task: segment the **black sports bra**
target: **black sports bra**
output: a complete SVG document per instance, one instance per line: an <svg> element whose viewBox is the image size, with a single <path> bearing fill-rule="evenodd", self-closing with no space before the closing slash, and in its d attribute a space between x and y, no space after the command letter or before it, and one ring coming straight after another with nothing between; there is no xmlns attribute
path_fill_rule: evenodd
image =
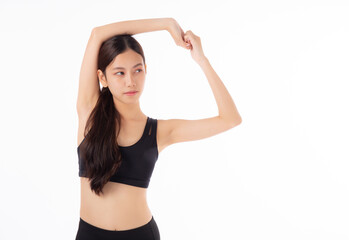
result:
<svg viewBox="0 0 349 240"><path fill-rule="evenodd" d="M136 186L144 188L148 188L149 184L156 162L158 158L158 152L156 136L157 128L157 120L147 116L147 121L143 133L142 137L134 144L129 146L119 146L120 151L122 159L121 164L114 175L112 175L109 181L123 183L129 185ZM85 173L84 164L82 164L84 160L80 157L80 153L79 148L85 139L85 137L78 147L77 150L79 162L79 177L85 177Z"/></svg>

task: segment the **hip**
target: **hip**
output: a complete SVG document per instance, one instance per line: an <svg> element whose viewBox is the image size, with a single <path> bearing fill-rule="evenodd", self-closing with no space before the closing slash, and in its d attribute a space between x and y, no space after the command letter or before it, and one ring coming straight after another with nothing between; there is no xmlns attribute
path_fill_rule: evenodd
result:
<svg viewBox="0 0 349 240"><path fill-rule="evenodd" d="M101 228L94 225L86 221L80 217L78 229L75 240L107 240L111 239L118 240L160 240L160 233L156 222L153 216L151 216L151 219L144 224L140 226L134 228L123 230L110 230Z"/></svg>
<svg viewBox="0 0 349 240"><path fill-rule="evenodd" d="M80 211L80 218L85 221L93 225L106 230L126 230L135 228L143 225L149 222L152 217L152 213L147 205L142 205L136 206L132 204L121 204L117 206L112 206L100 205L92 207L84 207L82 204Z"/></svg>

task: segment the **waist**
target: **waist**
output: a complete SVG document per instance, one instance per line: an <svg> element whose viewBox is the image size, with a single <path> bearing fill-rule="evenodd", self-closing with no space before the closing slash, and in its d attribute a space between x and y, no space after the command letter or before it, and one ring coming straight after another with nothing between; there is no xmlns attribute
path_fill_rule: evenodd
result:
<svg viewBox="0 0 349 240"><path fill-rule="evenodd" d="M80 209L80 217L91 222L96 222L115 223L122 222L128 219L136 219L145 221L151 218L152 214L146 202L142 204L122 203L124 204L113 204L109 205L107 204L103 205L103 204L96 206L97 205L92 205L87 204L82 201Z"/></svg>
<svg viewBox="0 0 349 240"><path fill-rule="evenodd" d="M123 219L125 215L131 216L131 215L137 218L137 216L145 216L149 218L151 215L150 210L148 206L147 199L147 189L128 185L120 183L108 182L103 188L103 193L99 196L92 192L90 188L89 182L87 178L81 177L81 201L80 216L87 218L99 215L104 215L104 217L112 219Z"/></svg>
<svg viewBox="0 0 349 240"><path fill-rule="evenodd" d="M89 208L81 204L80 213L80 218L89 223L97 227L108 230L126 230L135 228L143 225L147 223L152 218L152 214L148 206L138 206L137 208L133 208L130 206L125 207L126 204L118 206L107 207L101 208L97 207Z"/></svg>

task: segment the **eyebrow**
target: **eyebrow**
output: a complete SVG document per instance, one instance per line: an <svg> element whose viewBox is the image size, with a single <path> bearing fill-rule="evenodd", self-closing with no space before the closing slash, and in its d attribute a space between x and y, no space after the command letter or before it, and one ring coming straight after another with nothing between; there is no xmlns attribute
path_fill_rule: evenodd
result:
<svg viewBox="0 0 349 240"><path fill-rule="evenodd" d="M112 68L112 70L119 69L126 69L122 67L114 67L116 68ZM132 67L134 68L140 65L144 65L141 63L139 63L134 66Z"/></svg>

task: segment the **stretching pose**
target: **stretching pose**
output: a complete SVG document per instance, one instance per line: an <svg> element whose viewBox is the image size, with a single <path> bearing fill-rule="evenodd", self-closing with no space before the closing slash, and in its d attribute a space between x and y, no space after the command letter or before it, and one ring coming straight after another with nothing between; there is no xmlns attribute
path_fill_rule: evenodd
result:
<svg viewBox="0 0 349 240"><path fill-rule="evenodd" d="M81 189L81 198L80 219L76 236L76 240L102 240L106 239L125 240L160 240L160 233L154 218L147 204L147 190L153 170L159 154L165 147L175 143L198 140L209 137L228 130L240 124L242 120L232 99L221 80L212 67L203 52L200 39L190 29L185 34L174 18L153 18L118 22L96 27L91 32L84 55L80 72L78 97L76 106L79 120L77 148ZM213 92L219 111L219 116L195 120L175 119L162 120L150 117L142 112L139 100L144 88L146 73L145 57L141 45L131 36L139 33L159 30L167 30L173 38L177 46L190 50L191 56L202 69ZM103 86L101 90L99 83Z"/></svg>

